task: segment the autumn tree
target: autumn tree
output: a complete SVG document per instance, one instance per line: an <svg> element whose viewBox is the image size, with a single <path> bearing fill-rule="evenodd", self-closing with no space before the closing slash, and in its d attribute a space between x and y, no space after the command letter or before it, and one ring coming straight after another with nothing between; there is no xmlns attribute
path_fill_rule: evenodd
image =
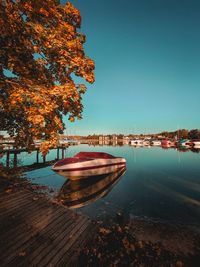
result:
<svg viewBox="0 0 200 267"><path fill-rule="evenodd" d="M82 95L86 90L85 85L75 83L72 75L83 77L88 83L94 83L94 61L85 55L83 45L85 41L85 36L78 31L81 24L81 17L79 12L70 2L62 6L58 0L0 0L0 98L0 130L4 130L14 137L17 145L31 148L34 140L43 138L45 140L40 148L43 153L47 153L49 146L55 146L57 141L57 135L64 130L63 116L67 115L70 121L74 121L75 118L81 119L82 109Z"/></svg>
<svg viewBox="0 0 200 267"><path fill-rule="evenodd" d="M185 129L181 129L177 131L177 136L178 138L187 139L188 137L188 130Z"/></svg>

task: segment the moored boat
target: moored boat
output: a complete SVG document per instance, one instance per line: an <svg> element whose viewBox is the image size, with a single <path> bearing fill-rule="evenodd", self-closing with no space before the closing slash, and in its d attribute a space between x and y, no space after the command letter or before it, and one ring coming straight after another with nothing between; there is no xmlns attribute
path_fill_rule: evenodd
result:
<svg viewBox="0 0 200 267"><path fill-rule="evenodd" d="M198 140L193 140L195 141L191 141L192 145L197 148L200 148L200 141Z"/></svg>
<svg viewBox="0 0 200 267"><path fill-rule="evenodd" d="M161 141L159 140L152 140L151 143L152 146L160 146L161 145Z"/></svg>
<svg viewBox="0 0 200 267"><path fill-rule="evenodd" d="M115 157L107 153L99 152L80 152L73 157L71 158L66 158L57 162L53 165L52 170L56 171L57 172L61 175L72 180L76 180L89 177L90 176L106 174L111 173L116 171L120 168L126 166L126 160L123 158L119 157Z"/></svg>
<svg viewBox="0 0 200 267"><path fill-rule="evenodd" d="M144 146L150 146L150 141L148 140L144 140L143 143Z"/></svg>
<svg viewBox="0 0 200 267"><path fill-rule="evenodd" d="M192 146L192 142L190 140L186 139L180 139L178 142L178 146L188 148Z"/></svg>
<svg viewBox="0 0 200 267"><path fill-rule="evenodd" d="M131 146L143 146L144 144L144 140L136 139L135 140L131 140L130 143Z"/></svg>
<svg viewBox="0 0 200 267"><path fill-rule="evenodd" d="M175 142L172 141L167 139L163 139L162 141L161 139L161 146L164 148L169 148L175 146Z"/></svg>

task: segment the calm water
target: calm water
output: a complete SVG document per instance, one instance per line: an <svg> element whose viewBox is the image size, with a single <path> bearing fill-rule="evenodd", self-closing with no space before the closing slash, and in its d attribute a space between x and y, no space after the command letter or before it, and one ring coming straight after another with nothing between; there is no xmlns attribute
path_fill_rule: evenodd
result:
<svg viewBox="0 0 200 267"><path fill-rule="evenodd" d="M141 216L156 220L174 221L189 224L199 225L200 217L200 153L195 153L191 151L181 152L174 149L163 149L159 147L143 148L135 148L128 146L117 147L105 146L96 146L81 145L68 148L65 155L69 157L80 151L102 151L126 158L127 162L126 171L122 170L118 173L105 176L97 177L81 184L77 183L70 183L70 181L54 173L50 167L32 171L26 174L34 183L51 186L66 205L73 207L79 207L78 210L94 218L102 218L113 215L122 210L128 216ZM35 155L22 155L22 163L26 164L31 161L31 157L35 158ZM46 160L54 159L57 151L51 151Z"/></svg>

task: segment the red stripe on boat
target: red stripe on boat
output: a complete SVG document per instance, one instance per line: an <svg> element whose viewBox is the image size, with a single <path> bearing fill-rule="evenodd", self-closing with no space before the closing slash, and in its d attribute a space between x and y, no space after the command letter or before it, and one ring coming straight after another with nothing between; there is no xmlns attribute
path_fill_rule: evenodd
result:
<svg viewBox="0 0 200 267"><path fill-rule="evenodd" d="M96 158L103 159L110 159L117 158L107 153L101 152L80 152L73 157L81 159L82 158L88 159L86 158L98 159Z"/></svg>
<svg viewBox="0 0 200 267"><path fill-rule="evenodd" d="M82 158L78 158L72 157L74 158L67 158L60 160L59 161L55 163L54 167L62 166L67 164L76 163L89 161L94 159L84 158L86 159Z"/></svg>
<svg viewBox="0 0 200 267"><path fill-rule="evenodd" d="M83 170L96 169L106 167L118 165L116 166L126 166L126 162L118 162L120 163L115 163L102 165L94 166L83 167L77 168L68 169L58 170L54 170L57 171L76 171Z"/></svg>

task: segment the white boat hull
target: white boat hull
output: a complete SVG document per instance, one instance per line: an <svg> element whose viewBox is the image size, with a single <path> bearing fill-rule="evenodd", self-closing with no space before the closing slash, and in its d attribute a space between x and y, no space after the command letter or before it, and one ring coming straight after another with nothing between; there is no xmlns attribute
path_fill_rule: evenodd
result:
<svg viewBox="0 0 200 267"><path fill-rule="evenodd" d="M71 180L76 180L90 177L91 176L95 176L99 175L108 174L118 171L121 168L126 166L123 162L122 164L109 166L105 167L101 167L88 169L84 170L75 170L71 171L65 170L61 170L57 171L58 173L59 174L65 177L70 179Z"/></svg>
<svg viewBox="0 0 200 267"><path fill-rule="evenodd" d="M161 141L152 141L151 144L153 146L161 146Z"/></svg>
<svg viewBox="0 0 200 267"><path fill-rule="evenodd" d="M196 147L200 147L200 141L192 141L192 144Z"/></svg>
<svg viewBox="0 0 200 267"><path fill-rule="evenodd" d="M131 140L130 145L133 146L144 146L144 144L143 140Z"/></svg>
<svg viewBox="0 0 200 267"><path fill-rule="evenodd" d="M92 176L98 175L107 174L117 171L118 169L126 166L126 160L123 158L115 158L113 159L95 159L69 164L64 165L60 166L55 166L56 164L52 167L53 170L57 172L61 175L72 180L76 180L82 178L86 178Z"/></svg>

